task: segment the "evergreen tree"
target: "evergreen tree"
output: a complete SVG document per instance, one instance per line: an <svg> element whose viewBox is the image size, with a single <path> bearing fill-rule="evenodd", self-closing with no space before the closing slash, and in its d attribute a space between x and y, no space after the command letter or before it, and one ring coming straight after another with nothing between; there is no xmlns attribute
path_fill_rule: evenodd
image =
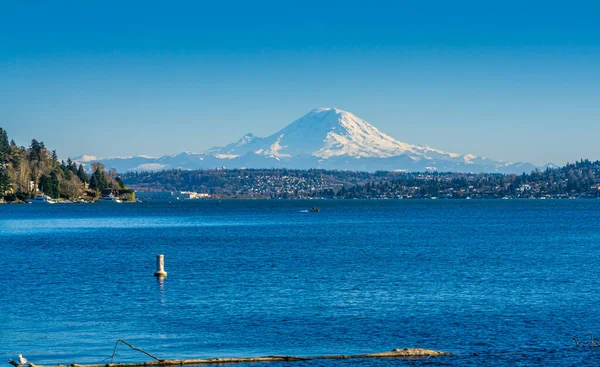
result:
<svg viewBox="0 0 600 367"><path fill-rule="evenodd" d="M107 188L108 187L108 183L106 175L104 170L100 170L99 174L99 178L100 188L103 189Z"/></svg>
<svg viewBox="0 0 600 367"><path fill-rule="evenodd" d="M5 192L9 190L11 187L10 176L9 178L8 170L5 165L0 164L0 198L2 198L3 197Z"/></svg>
<svg viewBox="0 0 600 367"><path fill-rule="evenodd" d="M48 193L48 195L54 198L58 198L60 196L59 189L59 184L60 184L57 173L54 169L50 174L50 190Z"/></svg>
<svg viewBox="0 0 600 367"><path fill-rule="evenodd" d="M90 180L90 187L91 189L100 191L108 187L108 183L107 180L106 175L102 167L97 167Z"/></svg>
<svg viewBox="0 0 600 367"><path fill-rule="evenodd" d="M42 193L47 194L51 191L50 177L46 174L42 174L39 178L38 188Z"/></svg>
<svg viewBox="0 0 600 367"><path fill-rule="evenodd" d="M74 175L72 171L65 165L65 167L63 168L61 167L63 171L63 176L64 174L65 179L70 181L73 177Z"/></svg>
<svg viewBox="0 0 600 367"><path fill-rule="evenodd" d="M79 178L83 183L87 183L89 182L89 178L82 165L81 163L77 171L77 175Z"/></svg>
<svg viewBox="0 0 600 367"><path fill-rule="evenodd" d="M89 188L93 190L98 190L100 183L99 185L98 177L96 174L92 174L89 184Z"/></svg>
<svg viewBox="0 0 600 367"><path fill-rule="evenodd" d="M35 139L32 139L32 141L29 149L30 149L29 157L30 161L41 161L42 159L42 152L45 148L44 144L43 142L39 142Z"/></svg>
<svg viewBox="0 0 600 367"><path fill-rule="evenodd" d="M119 186L120 189L124 189L126 187L124 183L120 177L116 177L115 181L116 181Z"/></svg>
<svg viewBox="0 0 600 367"><path fill-rule="evenodd" d="M9 143L7 134L5 130L1 128L0 129L0 164L3 163L8 160L8 156L11 150Z"/></svg>
<svg viewBox="0 0 600 367"><path fill-rule="evenodd" d="M18 148L14 147L13 146L12 152L10 156L10 161L13 167L19 167L21 163L21 152Z"/></svg>
<svg viewBox="0 0 600 367"><path fill-rule="evenodd" d="M73 174L77 175L77 167L76 163L71 160L71 158L68 158L67 161L67 167Z"/></svg>
<svg viewBox="0 0 600 367"><path fill-rule="evenodd" d="M49 176L45 174L41 174L39 181L39 187L40 191L49 196L53 198L59 198L59 180L56 171L52 171Z"/></svg>

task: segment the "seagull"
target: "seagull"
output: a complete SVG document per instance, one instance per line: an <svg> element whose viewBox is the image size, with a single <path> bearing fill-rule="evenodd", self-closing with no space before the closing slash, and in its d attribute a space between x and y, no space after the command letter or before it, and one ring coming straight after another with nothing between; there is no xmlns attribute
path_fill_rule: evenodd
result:
<svg viewBox="0 0 600 367"><path fill-rule="evenodd" d="M22 356L22 354L19 354L19 358L18 359L19 365L25 365L28 361L27 359Z"/></svg>

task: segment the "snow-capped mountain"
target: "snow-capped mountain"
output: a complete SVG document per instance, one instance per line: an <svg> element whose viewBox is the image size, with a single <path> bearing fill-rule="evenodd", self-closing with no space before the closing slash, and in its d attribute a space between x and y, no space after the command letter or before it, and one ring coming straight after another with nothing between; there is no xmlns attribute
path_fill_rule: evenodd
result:
<svg viewBox="0 0 600 367"><path fill-rule="evenodd" d="M469 154L462 155L443 151L424 145L414 145L401 142L382 132L366 121L348 112L333 108L317 108L273 134L263 138L248 133L238 141L222 147L215 147L201 153L182 153L160 157L139 156L96 159L92 156L84 156L79 161L89 164L94 161L102 162L106 167L115 168L120 172L129 171L148 171L168 169L208 169L217 167L232 168L297 168L301 169L316 168L371 171L380 170L422 171L429 170L465 172L489 172L516 173L529 172L537 167L528 163L512 163L494 160Z"/></svg>

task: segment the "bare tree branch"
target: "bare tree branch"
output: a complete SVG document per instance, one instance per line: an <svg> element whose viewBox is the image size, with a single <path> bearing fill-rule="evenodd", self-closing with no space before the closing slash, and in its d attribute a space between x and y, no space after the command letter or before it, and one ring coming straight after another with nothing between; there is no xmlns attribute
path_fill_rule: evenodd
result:
<svg viewBox="0 0 600 367"><path fill-rule="evenodd" d="M147 355L155 360L161 362L165 360L161 359L160 359L145 351L139 348L137 348L133 346L129 343L121 339L118 339L115 345L112 356L111 355L111 360L110 364L113 364L114 361L114 357L116 353L117 347L120 342L128 346L132 349L136 351L138 351Z"/></svg>

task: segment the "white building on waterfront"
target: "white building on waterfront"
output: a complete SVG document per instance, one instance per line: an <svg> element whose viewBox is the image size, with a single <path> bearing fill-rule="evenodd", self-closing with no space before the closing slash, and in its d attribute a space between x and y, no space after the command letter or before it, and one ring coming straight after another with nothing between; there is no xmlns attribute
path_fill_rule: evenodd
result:
<svg viewBox="0 0 600 367"><path fill-rule="evenodd" d="M207 198L211 197L206 193L201 193L186 191L158 191L146 192L136 191L136 198L141 201L146 202L170 202L180 200L186 200Z"/></svg>

